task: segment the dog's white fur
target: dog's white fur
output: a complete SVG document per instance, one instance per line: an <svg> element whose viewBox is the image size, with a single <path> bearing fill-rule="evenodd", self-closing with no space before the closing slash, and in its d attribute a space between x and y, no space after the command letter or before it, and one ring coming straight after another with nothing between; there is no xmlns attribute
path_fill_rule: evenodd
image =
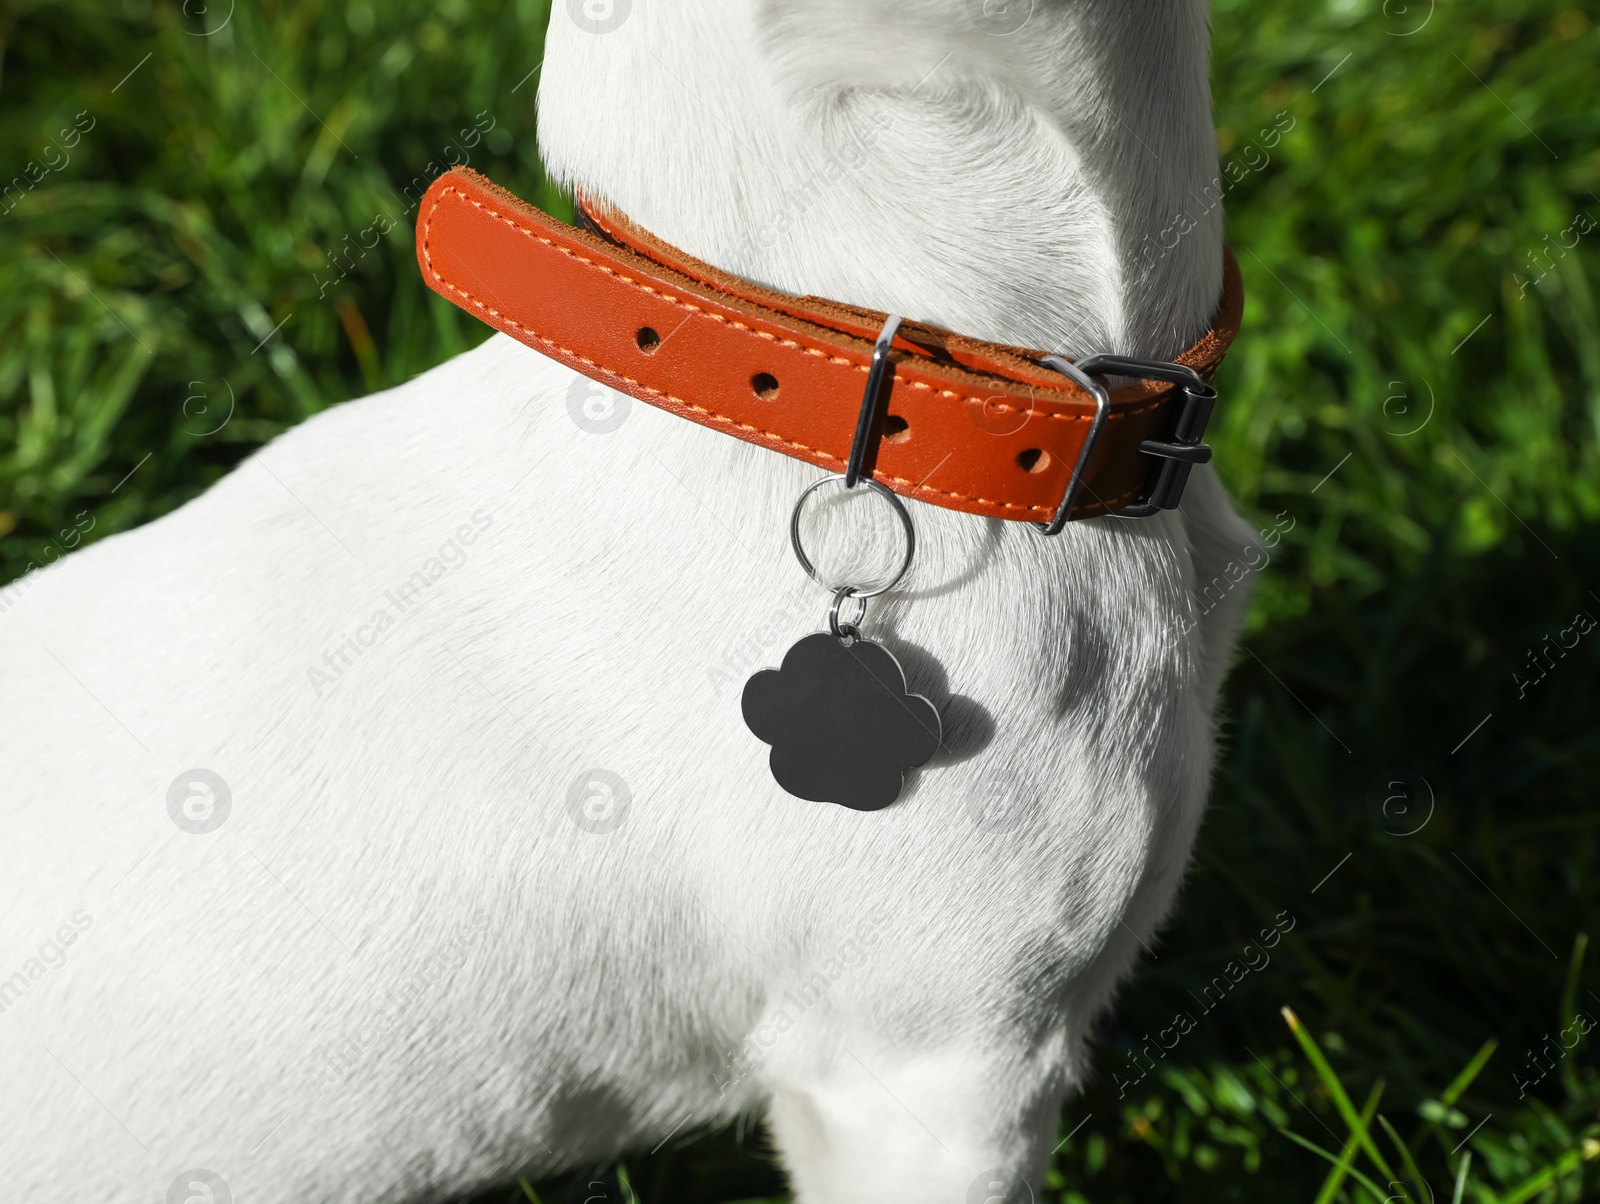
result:
<svg viewBox="0 0 1600 1204"><path fill-rule="evenodd" d="M520 1172L584 1164L762 1106L804 1204L960 1202L991 1168L1040 1175L1065 1095L1086 1072L1089 1027L1172 903L1208 792L1217 697L1246 590L1199 616L1194 593L1250 540L1209 468L1196 472L1180 513L1073 524L1060 537L915 505L921 547L909 590L876 606L870 626L947 713L948 746L890 809L865 815L781 794L738 711L742 679L820 623L827 598L801 576L784 539L790 503L817 471L637 404L614 434L589 434L568 417L569 372L502 336L400 388L334 409L281 437L197 501L139 531L106 540L6 592L0 628L4 840L0 842L0 983L25 975L0 1017L0 1176L11 1199L109 1204L160 1199L180 1171L208 1167L249 1203L433 1200ZM540 93L542 149L552 167L698 256L782 289L830 295L999 340L1068 351L1171 355L1205 329L1221 287L1219 216L1211 211L1167 254L1142 253L1214 174L1201 0L1043 0L1021 33L998 38L973 25L966 0L679 0L663 8L638 1L615 33L583 33L556 4ZM233 811L215 833L191 836L168 819L168 784L198 765L228 782ZM615 832L582 831L568 808L569 785L594 767L621 775L632 804ZM824 507L814 535L837 555L862 529L853 509ZM398 603L389 595L420 570L429 583ZM976 822L991 797L1010 818Z"/></svg>

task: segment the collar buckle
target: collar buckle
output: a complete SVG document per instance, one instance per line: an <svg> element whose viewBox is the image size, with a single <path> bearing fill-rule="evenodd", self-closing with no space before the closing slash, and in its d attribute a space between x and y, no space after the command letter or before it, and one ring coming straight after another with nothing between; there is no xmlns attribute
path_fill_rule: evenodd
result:
<svg viewBox="0 0 1600 1204"><path fill-rule="evenodd" d="M1146 499L1121 508L1116 517L1146 517L1163 510L1175 509L1180 502L1193 465L1211 462L1213 449L1202 441L1218 392L1191 368L1176 363L1103 355L1084 360L1078 365L1085 373L1122 376L1163 381L1178 385L1183 395L1167 440L1145 439L1140 446L1141 453L1159 458L1160 464Z"/></svg>
<svg viewBox="0 0 1600 1204"><path fill-rule="evenodd" d="M1179 386L1181 398L1168 440L1147 439L1140 443L1140 452L1160 459L1160 466L1145 500L1125 506L1112 517L1137 518L1178 507L1193 464L1210 462L1213 449L1201 441L1217 397L1216 389L1192 369L1182 364L1099 354L1074 363L1057 356L1047 356L1040 362L1072 379L1097 399L1097 411L1059 508L1051 522L1034 524L1044 536L1056 536L1070 519L1109 409L1109 391L1096 377L1120 376L1163 381Z"/></svg>

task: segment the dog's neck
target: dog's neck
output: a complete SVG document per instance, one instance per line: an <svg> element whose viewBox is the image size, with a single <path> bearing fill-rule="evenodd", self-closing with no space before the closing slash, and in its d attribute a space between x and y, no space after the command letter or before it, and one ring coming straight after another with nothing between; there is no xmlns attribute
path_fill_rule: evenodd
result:
<svg viewBox="0 0 1600 1204"><path fill-rule="evenodd" d="M1213 315L1221 286L1221 226L1208 81L1208 41L1204 0L1034 0L1027 22L1009 35L990 31L1018 21L1030 0L1010 0L1009 10L977 0L676 0L668 7L635 0L621 25L601 35L578 28L564 3L555 5L540 90L540 141L554 177L613 204L664 239L715 265L776 288L892 311L980 337L1082 355L1105 351L1166 358L1194 340Z"/></svg>

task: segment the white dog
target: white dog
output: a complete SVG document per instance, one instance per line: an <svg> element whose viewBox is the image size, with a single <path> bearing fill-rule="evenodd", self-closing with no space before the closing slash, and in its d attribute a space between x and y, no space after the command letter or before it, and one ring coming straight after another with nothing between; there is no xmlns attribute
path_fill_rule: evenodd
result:
<svg viewBox="0 0 1600 1204"><path fill-rule="evenodd" d="M1065 1097L1088 1072L1091 1025L1172 904L1208 793L1218 692L1247 591L1201 609L1195 594L1251 541L1209 467L1196 470L1180 510L1145 519L1079 521L1051 540L1030 527L913 504L920 545L912 579L868 623L945 713L948 745L890 808L866 814L788 797L738 714L742 680L822 621L828 599L796 568L785 539L790 504L819 471L633 402L597 431L569 405L590 383L502 335L400 388L331 410L278 439L197 501L138 531L108 539L0 593L0 767L6 781L0 861L0 1172L6 1198L44 1204L209 1200L269 1204L431 1200L660 1143L745 1110L762 1109L804 1204L1018 1200L1044 1170ZM703 260L777 288L831 297L1025 347L1170 357L1207 328L1222 287L1220 212L1196 202L1216 176L1202 0L1039 0L1031 12L968 0L617 0L606 19L557 3L541 83L540 147L554 172ZM854 520L820 523L836 551L861 534Z"/></svg>

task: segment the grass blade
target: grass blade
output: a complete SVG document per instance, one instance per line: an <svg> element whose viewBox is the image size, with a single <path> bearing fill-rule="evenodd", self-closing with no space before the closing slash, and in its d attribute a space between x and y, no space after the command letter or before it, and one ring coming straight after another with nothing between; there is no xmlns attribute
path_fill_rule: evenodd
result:
<svg viewBox="0 0 1600 1204"><path fill-rule="evenodd" d="M1411 1151L1385 1116L1379 1115L1378 1120L1400 1153L1405 1170L1415 1184L1427 1190L1429 1200L1432 1200L1432 1193L1415 1161Z"/></svg>
<svg viewBox="0 0 1600 1204"><path fill-rule="evenodd" d="M1378 1204L1389 1204L1390 1196L1382 1190L1368 1177L1364 1174L1314 1143L1286 1128L1278 1128L1280 1133L1291 1140L1337 1166L1345 1165L1345 1172L1370 1192Z"/></svg>
<svg viewBox="0 0 1600 1204"><path fill-rule="evenodd" d="M639 1199L632 1186L630 1178L624 1164L619 1162L616 1167L619 1184L622 1190L625 1204L639 1204Z"/></svg>
<svg viewBox="0 0 1600 1204"><path fill-rule="evenodd" d="M1445 1106L1452 1106L1476 1078L1498 1047L1498 1040L1490 1038L1480 1049L1438 1098Z"/></svg>
<svg viewBox="0 0 1600 1204"><path fill-rule="evenodd" d="M1383 1173L1387 1181L1394 1181L1397 1177L1373 1140L1368 1129L1343 1086L1317 1044L1289 1007L1283 1007L1281 1011L1291 1030L1329 1093L1342 1117L1361 1147Z"/></svg>
<svg viewBox="0 0 1600 1204"><path fill-rule="evenodd" d="M1451 1204L1462 1204L1472 1158L1472 1153L1469 1149L1463 1156L1458 1168Z"/></svg>
<svg viewBox="0 0 1600 1204"><path fill-rule="evenodd" d="M1332 1204L1350 1171L1359 1144L1353 1134L1345 1143L1338 1162L1330 1172L1313 1204ZM1361 1112L1362 1119L1369 1123L1376 1110L1385 1086L1385 1081L1380 1079L1374 1086Z"/></svg>
<svg viewBox="0 0 1600 1204"><path fill-rule="evenodd" d="M1578 1168L1582 1160L1582 1151L1574 1149L1567 1152L1558 1159L1517 1186L1501 1198L1501 1204L1520 1204L1539 1194L1557 1177L1565 1175Z"/></svg>

